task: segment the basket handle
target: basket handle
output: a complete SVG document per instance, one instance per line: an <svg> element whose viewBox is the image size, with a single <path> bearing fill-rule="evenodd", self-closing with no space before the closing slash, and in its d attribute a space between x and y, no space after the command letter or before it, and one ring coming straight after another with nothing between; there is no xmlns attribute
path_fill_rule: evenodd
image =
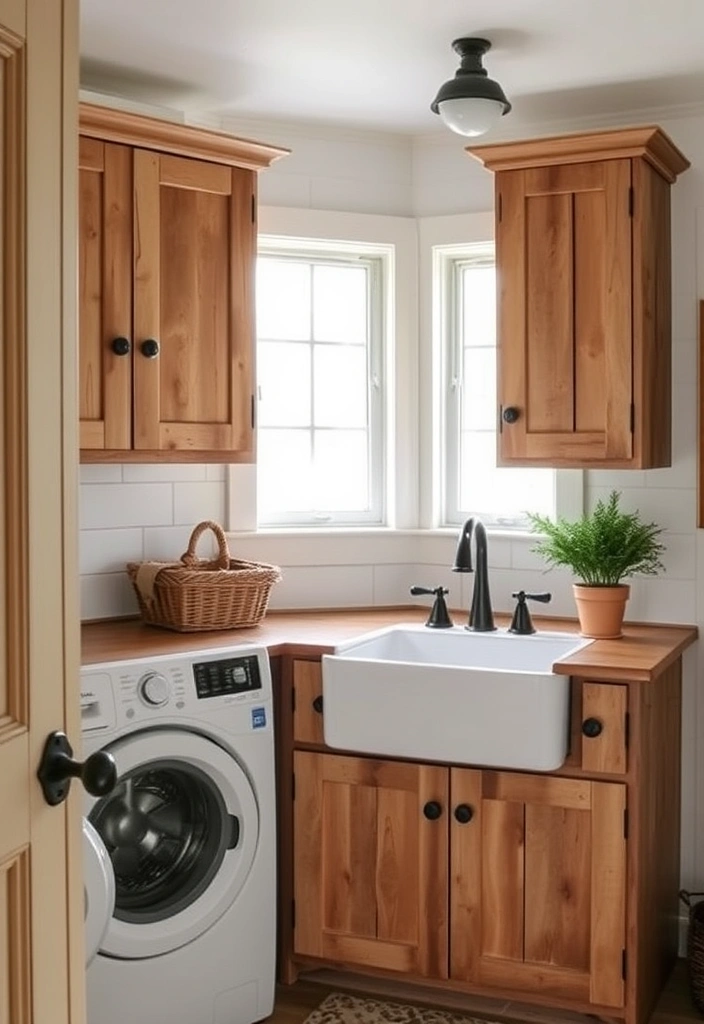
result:
<svg viewBox="0 0 704 1024"><path fill-rule="evenodd" d="M203 521L194 528L190 537L187 550L181 557L181 561L185 566L190 567L198 565L202 566L205 560L199 559L196 555L195 551L198 541L204 532L208 530L212 531L218 543L218 554L216 559L207 561L207 567L215 569L229 569L230 561L230 554L225 533L220 525L212 521Z"/></svg>

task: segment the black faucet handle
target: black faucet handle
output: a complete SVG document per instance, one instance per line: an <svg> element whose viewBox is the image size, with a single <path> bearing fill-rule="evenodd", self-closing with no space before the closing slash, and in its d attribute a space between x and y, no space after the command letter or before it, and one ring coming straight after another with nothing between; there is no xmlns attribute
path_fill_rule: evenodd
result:
<svg viewBox="0 0 704 1024"><path fill-rule="evenodd" d="M536 632L531 619L530 612L526 603L527 600L534 600L543 603L548 603L551 599L551 593L545 592L537 594L532 594L521 590L517 592L512 593L512 597L518 601L516 606L511 624L508 631L515 634L522 635L529 635Z"/></svg>
<svg viewBox="0 0 704 1024"><path fill-rule="evenodd" d="M434 588L429 588L415 585L410 588L410 592L412 596L434 595L435 599L428 618L425 625L430 628L449 628L453 626L447 607L445 600L445 596L450 591L442 586Z"/></svg>

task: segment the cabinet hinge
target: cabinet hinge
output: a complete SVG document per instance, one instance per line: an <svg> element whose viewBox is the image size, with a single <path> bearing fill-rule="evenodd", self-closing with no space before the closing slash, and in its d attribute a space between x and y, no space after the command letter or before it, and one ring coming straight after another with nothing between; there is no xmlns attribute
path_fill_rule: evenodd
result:
<svg viewBox="0 0 704 1024"><path fill-rule="evenodd" d="M251 200L251 220L253 224L256 223L256 196L252 193Z"/></svg>
<svg viewBox="0 0 704 1024"><path fill-rule="evenodd" d="M628 192L628 213L629 217L633 217L634 213L634 190L633 186L630 186Z"/></svg>
<svg viewBox="0 0 704 1024"><path fill-rule="evenodd" d="M626 981L627 975L627 952L625 948L622 951L622 979Z"/></svg>
<svg viewBox="0 0 704 1024"><path fill-rule="evenodd" d="M255 426L255 397L253 393L251 396L251 426L253 430Z"/></svg>
<svg viewBox="0 0 704 1024"><path fill-rule="evenodd" d="M630 408L630 432L634 434L635 424L635 407L634 403L631 403Z"/></svg>
<svg viewBox="0 0 704 1024"><path fill-rule="evenodd" d="M296 796L296 787L295 774L292 774L292 800L294 800L295 802Z"/></svg>
<svg viewBox="0 0 704 1024"><path fill-rule="evenodd" d="M497 211L498 217L499 224L502 220L502 195L500 192L498 195L498 209Z"/></svg>
<svg viewBox="0 0 704 1024"><path fill-rule="evenodd" d="M291 902L291 921L292 931L296 926L296 902L294 898Z"/></svg>
<svg viewBox="0 0 704 1024"><path fill-rule="evenodd" d="M503 406L500 404L498 414L498 427L499 433L502 433L503 427Z"/></svg>
<svg viewBox="0 0 704 1024"><path fill-rule="evenodd" d="M629 829L629 814L628 809L624 809L623 816L623 831L624 839L628 839Z"/></svg>
<svg viewBox="0 0 704 1024"><path fill-rule="evenodd" d="M296 709L296 694L295 687L292 687L291 694L291 709L293 713Z"/></svg>
<svg viewBox="0 0 704 1024"><path fill-rule="evenodd" d="M624 744L627 750L630 743L630 713L626 711L625 715L624 728Z"/></svg>

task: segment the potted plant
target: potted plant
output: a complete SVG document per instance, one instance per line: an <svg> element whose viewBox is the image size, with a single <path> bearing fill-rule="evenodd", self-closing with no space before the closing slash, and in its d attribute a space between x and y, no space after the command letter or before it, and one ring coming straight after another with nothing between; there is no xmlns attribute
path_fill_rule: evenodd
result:
<svg viewBox="0 0 704 1024"><path fill-rule="evenodd" d="M608 501L599 500L591 512L574 521L558 518L556 523L542 515L528 513L533 531L543 535L533 550L545 558L550 568L557 566L569 566L577 579L573 587L582 634L592 638L617 638L622 636L622 623L630 589L622 580L635 574L653 576L665 570L659 558L665 549L658 539L663 530L655 524L643 522L638 512L628 513L619 508L620 492L612 491Z"/></svg>

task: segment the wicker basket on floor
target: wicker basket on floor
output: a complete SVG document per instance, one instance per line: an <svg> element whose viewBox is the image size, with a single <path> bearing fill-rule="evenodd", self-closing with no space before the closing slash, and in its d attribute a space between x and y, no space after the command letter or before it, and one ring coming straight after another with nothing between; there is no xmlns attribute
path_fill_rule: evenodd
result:
<svg viewBox="0 0 704 1024"><path fill-rule="evenodd" d="M689 920L687 936L687 964L691 997L694 1005L700 1014L704 1015L704 898L704 893L681 890L679 894L680 898L687 907L689 914Z"/></svg>
<svg viewBox="0 0 704 1024"><path fill-rule="evenodd" d="M136 593L142 617L146 623L182 632L255 627L265 615L272 586L282 578L279 566L232 559L224 532L217 523L205 521L198 524L192 532L186 551L176 563L153 562L127 563L127 571ZM200 559L195 554L197 542L206 530L214 532L218 545L218 555L214 560Z"/></svg>

